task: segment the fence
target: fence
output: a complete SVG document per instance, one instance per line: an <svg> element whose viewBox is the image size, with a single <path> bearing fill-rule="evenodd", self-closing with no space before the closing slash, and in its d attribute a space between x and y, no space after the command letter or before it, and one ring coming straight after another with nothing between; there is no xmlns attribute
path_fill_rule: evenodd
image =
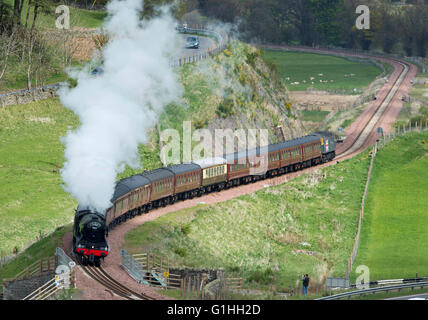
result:
<svg viewBox="0 0 428 320"><path fill-rule="evenodd" d="M122 266L128 273L133 278L139 283L145 284L145 285L162 287L166 289L175 289L181 287L181 276L169 272L169 259L162 259L159 257L150 253L138 255L136 259L125 250L121 250Z"/></svg>
<svg viewBox="0 0 428 320"><path fill-rule="evenodd" d="M75 263L61 248L57 247L56 250L57 265L64 265L69 267L72 268L75 266Z"/></svg>
<svg viewBox="0 0 428 320"><path fill-rule="evenodd" d="M34 276L39 275L45 272L54 271L56 267L57 263L56 257L52 255L52 257L43 258L34 262L34 263L29 266L19 273L13 278L9 279L3 279L3 282L11 282L13 281L27 279Z"/></svg>
<svg viewBox="0 0 428 320"><path fill-rule="evenodd" d="M125 250L121 250L122 266L128 273L131 277L139 283L151 286L161 287L165 289L179 289L182 297L185 299L219 300L225 298L228 289L242 289L242 278L224 278L224 272L219 270L212 270L202 271L185 268L181 266L184 269L172 268L180 265L174 261L151 253L136 254L132 255Z"/></svg>
<svg viewBox="0 0 428 320"><path fill-rule="evenodd" d="M45 300L52 297L61 290L64 289L75 288L75 273L73 268L70 271L56 276L52 279L47 282L25 297L21 300Z"/></svg>

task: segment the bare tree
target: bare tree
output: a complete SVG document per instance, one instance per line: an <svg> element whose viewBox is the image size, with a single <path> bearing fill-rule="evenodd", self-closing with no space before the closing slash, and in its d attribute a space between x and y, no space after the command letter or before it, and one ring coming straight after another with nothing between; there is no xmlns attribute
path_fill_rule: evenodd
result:
<svg viewBox="0 0 428 320"><path fill-rule="evenodd" d="M6 35L3 36L5 41L1 41L0 46L2 43L6 44L7 42L6 48L2 48L1 52L4 52L4 57L1 57L4 59L3 64L0 75L0 80L2 79L5 73L8 63L9 55L10 57L13 48L16 42L15 36L16 34L16 27L14 27L11 34L8 40Z"/></svg>

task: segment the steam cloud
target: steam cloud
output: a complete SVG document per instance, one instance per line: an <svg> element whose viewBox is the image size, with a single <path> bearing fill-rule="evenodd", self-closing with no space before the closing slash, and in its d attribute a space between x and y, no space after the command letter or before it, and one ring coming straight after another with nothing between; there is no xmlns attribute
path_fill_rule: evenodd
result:
<svg viewBox="0 0 428 320"><path fill-rule="evenodd" d="M66 161L61 172L65 190L73 195L82 204L103 213L111 204L117 173L122 172L127 164L133 168L139 168L138 144L147 142L146 132L148 128L153 127L164 106L180 97L182 89L177 76L169 65L171 55L178 50L179 39L174 30L175 22L166 9L162 9L161 15L148 21L139 19L143 6L142 0L114 0L107 5L109 15L105 28L111 39L103 50L103 74L91 76L87 71L74 71L79 83L74 89L65 89L60 92L60 99L63 105L70 109L80 117L81 126L74 131L69 131L63 139L66 148L65 153Z"/></svg>

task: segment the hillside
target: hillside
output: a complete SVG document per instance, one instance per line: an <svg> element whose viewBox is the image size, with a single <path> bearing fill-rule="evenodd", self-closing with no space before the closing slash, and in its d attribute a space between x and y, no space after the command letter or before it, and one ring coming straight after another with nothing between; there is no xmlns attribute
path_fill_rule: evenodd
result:
<svg viewBox="0 0 428 320"><path fill-rule="evenodd" d="M269 134L269 142L276 142L283 138L274 128L282 125L286 140L307 134L293 107L287 99L287 89L284 83L270 67L263 60L261 51L251 46L238 41L231 41L227 48L212 59L208 59L196 64L188 64L180 69L180 80L183 85L184 91L181 101L168 105L160 118L160 130L177 129L182 137L184 121L191 121L192 131L199 129L208 129L214 138L216 129L229 129L233 131L239 129L266 129ZM159 138L158 131L154 129L152 133L152 140L149 144L154 152L150 154L146 150L141 160L145 163L160 163L159 152ZM137 172L128 167L121 177L128 176ZM217 154L223 154L222 150ZM242 146L238 149L247 148Z"/></svg>
<svg viewBox="0 0 428 320"><path fill-rule="evenodd" d="M19 251L30 241L43 234L49 233L57 226L71 222L76 204L74 199L64 192L59 172L64 160L64 147L60 141L60 137L64 136L68 128L78 126L79 121L75 115L59 103L58 99L49 99L19 106L11 106L0 109L0 184L9 186L0 196L0 216L3 222L0 227L0 254L7 255L15 248ZM277 139L272 129L280 120L289 119L289 136L297 136L306 133L300 128L298 119L294 119L293 110L288 111L284 107L286 97L282 83L274 79L274 75L261 59L257 49L235 41L230 47L230 57L228 51L200 64L188 65L178 70L184 89L183 100L167 107L161 117L161 128L176 128L180 131L183 120L191 120L194 128L263 128L268 128L273 142ZM155 127L152 131L152 139L148 144L138 146L144 168L150 170L162 166L159 155L158 135ZM127 168L119 177L127 176L142 171ZM224 110L219 106L227 106ZM213 78L207 78L210 73Z"/></svg>

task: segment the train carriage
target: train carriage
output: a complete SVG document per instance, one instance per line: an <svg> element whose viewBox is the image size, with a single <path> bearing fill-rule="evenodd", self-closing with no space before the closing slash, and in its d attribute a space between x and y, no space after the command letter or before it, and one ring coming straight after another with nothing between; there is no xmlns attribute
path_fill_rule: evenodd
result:
<svg viewBox="0 0 428 320"><path fill-rule="evenodd" d="M226 186L229 187L239 185L239 184L248 182L251 180L250 175L250 169L252 165L250 159L254 157L255 155L254 149L252 149L252 154L248 155L248 150L233 153L225 155L224 158L227 163L227 182Z"/></svg>
<svg viewBox="0 0 428 320"><path fill-rule="evenodd" d="M147 178L139 174L120 180L116 185L112 200L113 206L106 211L106 222L110 229L116 224L129 217L130 214L142 213L133 211L137 208L141 210L149 203L151 187L150 182Z"/></svg>
<svg viewBox="0 0 428 320"><path fill-rule="evenodd" d="M182 200L186 199L191 198L200 194L201 179L201 168L199 165L192 163L187 163L183 164L179 164L167 167L166 169L171 171L175 175L174 184L174 188L173 193L175 198L174 200L180 199Z"/></svg>
<svg viewBox="0 0 428 320"><path fill-rule="evenodd" d="M224 188L225 186L227 175L227 164L225 158L216 157L208 158L196 160L193 163L197 164L201 169L202 176L201 183L201 187L204 192L210 192L214 190L218 191Z"/></svg>
<svg viewBox="0 0 428 320"><path fill-rule="evenodd" d="M149 201L151 202L154 207L164 206L174 201L174 182L175 176L173 172L165 168L160 168L149 172L145 172L141 175L147 178L151 183L151 192Z"/></svg>

